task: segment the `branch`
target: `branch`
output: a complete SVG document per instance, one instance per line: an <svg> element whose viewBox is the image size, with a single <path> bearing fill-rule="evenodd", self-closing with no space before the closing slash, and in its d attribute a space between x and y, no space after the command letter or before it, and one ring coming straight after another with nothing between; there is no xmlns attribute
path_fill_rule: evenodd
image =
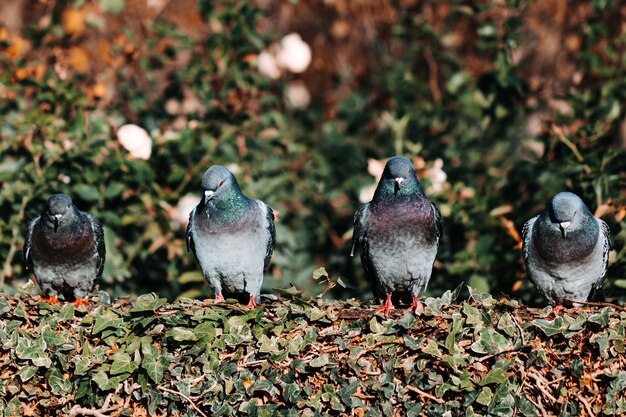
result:
<svg viewBox="0 0 626 417"><path fill-rule="evenodd" d="M204 417L208 417L205 413L201 411L189 397L178 391L170 389L165 387L159 386L157 386L157 389L161 390L168 393L179 396L187 401L194 410L202 416ZM102 416L97 416L100 417Z"/></svg>
<svg viewBox="0 0 626 417"><path fill-rule="evenodd" d="M445 400L436 397L428 393L423 391L418 388L411 385L405 385L400 379L396 378L394 378L394 383L402 386L408 390L416 393L419 395L432 400L440 404L445 403Z"/></svg>

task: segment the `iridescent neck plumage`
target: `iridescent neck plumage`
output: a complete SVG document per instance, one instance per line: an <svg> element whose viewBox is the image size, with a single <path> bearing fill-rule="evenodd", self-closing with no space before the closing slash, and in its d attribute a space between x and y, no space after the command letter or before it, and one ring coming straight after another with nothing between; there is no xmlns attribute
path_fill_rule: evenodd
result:
<svg viewBox="0 0 626 417"><path fill-rule="evenodd" d="M419 197L425 197L424 191L416 178L409 176L399 186L393 178L381 178L377 187L372 201L374 202L412 196Z"/></svg>

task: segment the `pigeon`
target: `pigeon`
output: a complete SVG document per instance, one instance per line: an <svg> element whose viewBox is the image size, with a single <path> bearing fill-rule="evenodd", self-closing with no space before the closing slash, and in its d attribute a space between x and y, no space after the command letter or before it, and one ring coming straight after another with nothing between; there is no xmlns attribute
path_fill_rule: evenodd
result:
<svg viewBox="0 0 626 417"><path fill-rule="evenodd" d="M387 162L372 200L359 208L355 214L351 256L360 248L361 261L368 280L372 283L374 296L385 299L384 304L376 311L382 311L386 316L393 308L392 293L396 298L411 294L413 311L419 306L417 295L427 288L438 249L442 229L440 212L435 205L428 200L414 172L411 161L407 158L396 155Z"/></svg>
<svg viewBox="0 0 626 417"><path fill-rule="evenodd" d="M275 230L273 210L262 201L249 198L243 194L235 177L229 170L222 166L214 165L205 171L201 180L202 192L201 201L190 213L187 231L187 249L193 253L214 293L213 302L224 302L224 294L236 297L248 297L248 308L254 308L260 300L260 292L263 280L263 272L269 265L275 246Z"/></svg>
<svg viewBox="0 0 626 417"><path fill-rule="evenodd" d="M32 271L43 294L42 302L58 303L57 295L63 295L66 300L75 299L72 303L77 305L88 304L85 299L94 286L95 282L101 278L105 260L105 245L103 227L99 220L92 215L76 208L69 196L62 194L55 194L48 199L45 209L29 225L23 249L23 253L27 271Z"/></svg>
<svg viewBox="0 0 626 417"><path fill-rule="evenodd" d="M535 286L552 306L556 306L557 311L562 308L563 302L572 302L578 307L577 301L586 302L592 289L600 289L604 282L607 269L610 247L610 228L605 222L595 217L577 195L570 192L561 192L553 197L544 211L526 222L523 227L523 239L522 252L528 276Z"/></svg>

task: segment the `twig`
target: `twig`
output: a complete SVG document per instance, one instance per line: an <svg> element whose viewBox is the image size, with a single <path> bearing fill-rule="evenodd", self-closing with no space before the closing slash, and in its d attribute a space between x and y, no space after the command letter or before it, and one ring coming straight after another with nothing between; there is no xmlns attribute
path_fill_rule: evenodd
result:
<svg viewBox="0 0 626 417"><path fill-rule="evenodd" d="M93 409L80 407L79 405L74 405L70 410L68 417L86 416L101 417L109 417L109 415L103 413L101 409Z"/></svg>
<svg viewBox="0 0 626 417"><path fill-rule="evenodd" d="M548 417L548 415L539 398L537 403L529 396L525 397L541 411L543 417Z"/></svg>
<svg viewBox="0 0 626 417"><path fill-rule="evenodd" d="M626 307L611 303L607 302L597 302L583 301L579 301L563 300L573 304L574 303L591 306L602 307L607 307L614 308L621 311L626 311Z"/></svg>
<svg viewBox="0 0 626 417"><path fill-rule="evenodd" d="M178 391L174 390L161 386L157 386L157 389L161 390L168 393L179 396L187 401L194 410L202 416L204 417L208 417L205 413L201 411L189 397Z"/></svg>
<svg viewBox="0 0 626 417"><path fill-rule="evenodd" d="M396 378L394 378L394 383L402 386L408 390L413 392L419 394L419 395L432 400L440 404L445 403L445 400L436 397L428 393L423 391L418 388L411 385L404 385L404 384L400 379Z"/></svg>
<svg viewBox="0 0 626 417"><path fill-rule="evenodd" d="M403 345L405 340L401 339L392 339L390 340L380 341L362 351L355 357L355 361L356 361L366 354L372 351L377 349L379 347L386 344L399 344Z"/></svg>
<svg viewBox="0 0 626 417"><path fill-rule="evenodd" d="M543 394L551 401L556 404L557 400L547 388L546 385L547 381L546 381L539 375L531 371L527 371L527 375L531 378L537 383L536 386L541 392Z"/></svg>
<svg viewBox="0 0 626 417"><path fill-rule="evenodd" d="M571 150L579 162L583 162L584 158L574 143L568 139L564 133L562 128L553 123L552 126L552 131L558 138L562 142ZM588 166L586 171L589 169Z"/></svg>
<svg viewBox="0 0 626 417"><path fill-rule="evenodd" d="M577 397L581 402L584 406L589 416L590 417L595 417L595 415L590 405L585 399L583 396L579 395L577 395Z"/></svg>
<svg viewBox="0 0 626 417"><path fill-rule="evenodd" d="M101 417L109 417L109 415L104 413L109 411L113 411L122 407L118 405L111 407L110 404L112 397L112 392L106 398L104 402L102 407L98 409L90 408L84 408L77 404L72 407L69 412L68 417L86 416Z"/></svg>
<svg viewBox="0 0 626 417"><path fill-rule="evenodd" d="M523 330L519 323L518 323L516 318L515 315L512 314L511 316L514 323L518 329L519 330L522 343L522 347L526 345L524 334Z"/></svg>

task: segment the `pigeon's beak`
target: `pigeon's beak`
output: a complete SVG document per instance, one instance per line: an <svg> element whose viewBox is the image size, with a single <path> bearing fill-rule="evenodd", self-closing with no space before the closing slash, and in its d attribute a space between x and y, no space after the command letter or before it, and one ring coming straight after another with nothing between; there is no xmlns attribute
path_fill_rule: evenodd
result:
<svg viewBox="0 0 626 417"><path fill-rule="evenodd" d="M397 193L405 179L400 177L398 177L393 180L395 181L394 188L394 193Z"/></svg>
<svg viewBox="0 0 626 417"><path fill-rule="evenodd" d="M208 190L204 191L205 199L204 203L206 204L212 197L214 193L214 191Z"/></svg>
<svg viewBox="0 0 626 417"><path fill-rule="evenodd" d="M54 217L54 231L56 232L58 228L59 223L62 216L62 214L56 214L52 217Z"/></svg>
<svg viewBox="0 0 626 417"><path fill-rule="evenodd" d="M560 227L564 238L567 238L568 231L571 224L571 222L567 221L563 222L560 222Z"/></svg>

